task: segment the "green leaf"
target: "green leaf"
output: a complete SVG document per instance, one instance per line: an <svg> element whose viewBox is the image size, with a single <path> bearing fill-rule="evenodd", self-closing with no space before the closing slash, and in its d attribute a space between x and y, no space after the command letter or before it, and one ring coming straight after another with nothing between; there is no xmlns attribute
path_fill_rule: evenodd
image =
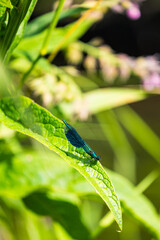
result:
<svg viewBox="0 0 160 240"><path fill-rule="evenodd" d="M86 93L82 94L82 102L83 106L83 110L92 114L96 114L106 110L114 108L127 104L145 99L147 96L145 92L143 90L126 88L106 88L102 89L99 89L90 91ZM74 114L75 108L75 104L73 103L63 102L59 105L62 111L66 116L70 116Z"/></svg>
<svg viewBox="0 0 160 240"><path fill-rule="evenodd" d="M114 161L114 168L116 172L118 172L125 177L133 182L135 181L136 163L135 164L136 157L131 145L129 143L124 131L118 121L116 116L112 110L110 110L100 113L99 113L97 117L100 123L101 128L102 128L105 135L114 152L116 159L116 161Z"/></svg>
<svg viewBox="0 0 160 240"><path fill-rule="evenodd" d="M105 89L100 89L92 91L89 92L84 95L84 98L87 104L88 108L91 113L96 113L109 109L130 103L142 100L146 98L146 93L142 90L137 89L117 88L109 88Z"/></svg>
<svg viewBox="0 0 160 240"><path fill-rule="evenodd" d="M0 5L5 6L3 7L11 8L12 10L13 6L10 0L0 0Z"/></svg>
<svg viewBox="0 0 160 240"><path fill-rule="evenodd" d="M57 189L61 189L61 192L65 192L69 187L75 192L74 188L72 186L69 176L73 174L73 169L68 167L60 157L53 152L47 150L46 148L43 153L42 149L37 152L33 151L23 151L17 147L17 144L13 138L5 144L1 140L0 147L0 174L1 178L0 185L0 196L5 196L15 198L20 198L24 197L32 192L36 190L47 189L57 191ZM74 172L75 176L76 176L75 170ZM16 148L18 150L15 152Z"/></svg>
<svg viewBox="0 0 160 240"><path fill-rule="evenodd" d="M17 48L15 52L15 54L24 55L24 52L25 54L30 56L30 58L34 59L38 55L40 51L42 46L41 46L44 39L46 35L46 31L48 30L45 30L39 34L36 35L28 38L24 38L20 43ZM71 27L72 27L73 23L61 28L57 28L52 32L50 40L48 46L47 53L49 53L53 51L59 44L63 39ZM87 31L94 21L92 20L86 20L82 25L82 26L76 29L69 38L64 44L63 47L65 47L70 43L78 39L79 38Z"/></svg>
<svg viewBox="0 0 160 240"><path fill-rule="evenodd" d="M69 235L62 226L62 225L57 222L54 222L54 229L56 237L58 240L72 240L74 239L70 236Z"/></svg>
<svg viewBox="0 0 160 240"><path fill-rule="evenodd" d="M36 18L27 24L26 28L25 29L24 38L34 36L32 35L36 35L41 32L50 24L55 13L54 12L50 12L48 13L43 15ZM60 13L60 16L59 21L67 17L71 17L75 15L78 15L83 12L83 11L87 9L82 7L76 7L78 8L73 8L65 10Z"/></svg>
<svg viewBox="0 0 160 240"><path fill-rule="evenodd" d="M70 193L75 194L83 198L89 196L95 199L95 191L76 170L74 170L66 164L64 162L61 158L57 156L52 152L46 149L42 150L42 146L41 145L37 152L29 151L21 154L17 154L14 156L8 153L6 148L1 143L0 148L2 152L3 149L5 154L2 155L0 151L0 174L1 178L0 185L0 196L8 196L16 198L23 197L32 192L36 190L46 191L51 190L57 193L57 190L62 193ZM158 236L159 228L159 218L155 208L151 202L142 194L139 193L139 187L138 189L126 179L118 174L114 173L109 170L107 170L114 184L117 193L122 203L123 210L130 216L149 230L154 235ZM15 147L12 139L11 143L14 148ZM149 213L149 215L146 219L146 213ZM3 158L6 161L2 161ZM153 217L153 223L151 220ZM103 227L106 227L105 223ZM142 210L142 206L144 206Z"/></svg>
<svg viewBox="0 0 160 240"><path fill-rule="evenodd" d="M27 207L36 213L43 216L49 216L55 221L59 222L65 229L73 238L73 239L82 240L86 240L90 239L89 234L89 232L85 226L81 218L81 214L78 206L75 201L75 200L72 196L69 200L68 195L59 194L61 195L56 194L35 192L23 199L24 202Z"/></svg>
<svg viewBox="0 0 160 240"><path fill-rule="evenodd" d="M31 14L32 11L37 0L22 0L17 4L16 8L13 8L10 14L10 20L7 26L4 37L3 37L1 46L0 51L1 56L6 62L9 58L8 53L11 54L11 52L10 48L13 43L15 37L20 26L24 19L27 14ZM20 30L23 32L22 27L22 25ZM19 34L18 33L18 38L20 38ZM16 38L16 42L18 41ZM32 8L29 7L32 6ZM12 49L13 51L13 46ZM28 18L27 19L28 21Z"/></svg>
<svg viewBox="0 0 160 240"><path fill-rule="evenodd" d="M160 219L155 208L151 202L142 194L139 194L133 184L123 177L115 173L108 170L112 180L116 189L116 191L119 197L122 202L122 206L124 210L126 213L134 218L140 223L144 226L153 234L158 238L156 239L160 239Z"/></svg>
<svg viewBox="0 0 160 240"><path fill-rule="evenodd" d="M108 206L112 212L121 230L122 228L122 221L120 203L118 198L115 193L114 188L107 174L101 165L99 161L93 161L87 162L92 159L85 154L84 150L78 149L71 145L66 138L64 131L64 126L63 122L55 117L43 108L36 104L30 99L26 97L22 97L9 98L5 98L0 101L0 120L8 127L32 137L42 143L50 149L54 151L67 161L70 165L80 172L90 183L94 187L98 193Z"/></svg>
<svg viewBox="0 0 160 240"><path fill-rule="evenodd" d="M117 110L118 116L120 119L120 120L124 126L130 133L148 153L160 163L160 149L159 151L160 144L160 140L159 138L145 122L140 116L130 108L129 107L125 107Z"/></svg>
<svg viewBox="0 0 160 240"><path fill-rule="evenodd" d="M5 22L6 16L6 7L0 6L0 37L2 37L4 33L4 29L6 28ZM1 45L1 41L2 41L0 38L0 43Z"/></svg>

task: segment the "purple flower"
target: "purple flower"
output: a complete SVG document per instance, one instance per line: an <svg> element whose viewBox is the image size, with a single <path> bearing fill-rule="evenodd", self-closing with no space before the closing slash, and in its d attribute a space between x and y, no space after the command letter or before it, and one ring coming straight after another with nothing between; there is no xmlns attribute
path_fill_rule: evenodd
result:
<svg viewBox="0 0 160 240"><path fill-rule="evenodd" d="M160 75L156 72L154 73L152 73L148 75L144 80L143 78L143 85L146 90L150 91L156 88L160 88Z"/></svg>
<svg viewBox="0 0 160 240"><path fill-rule="evenodd" d="M141 16L141 14L139 6L137 3L131 3L130 7L127 9L126 13L129 18L133 20L136 20L140 18Z"/></svg>

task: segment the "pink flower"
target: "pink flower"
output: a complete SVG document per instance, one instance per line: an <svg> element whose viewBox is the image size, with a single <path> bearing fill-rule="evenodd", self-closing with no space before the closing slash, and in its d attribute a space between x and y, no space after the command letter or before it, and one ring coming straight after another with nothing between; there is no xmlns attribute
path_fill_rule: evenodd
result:
<svg viewBox="0 0 160 240"><path fill-rule="evenodd" d="M123 13L124 11L124 9L122 5L118 4L117 4L113 6L112 9L114 11L118 13Z"/></svg>
<svg viewBox="0 0 160 240"><path fill-rule="evenodd" d="M132 3L128 9L127 9L126 13L129 18L133 20L136 20L140 18L141 16L141 14L139 6L137 3Z"/></svg>
<svg viewBox="0 0 160 240"><path fill-rule="evenodd" d="M160 75L156 72L154 73L152 73L149 75L144 79L143 80L143 85L146 90L150 91L156 88L160 88Z"/></svg>

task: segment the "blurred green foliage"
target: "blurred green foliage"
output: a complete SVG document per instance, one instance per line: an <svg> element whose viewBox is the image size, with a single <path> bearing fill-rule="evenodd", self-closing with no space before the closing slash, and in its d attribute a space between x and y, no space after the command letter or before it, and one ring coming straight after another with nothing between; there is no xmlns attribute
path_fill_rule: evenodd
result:
<svg viewBox="0 0 160 240"><path fill-rule="evenodd" d="M55 239L59 240L84 239L135 239L139 240L144 239L143 232L148 238L160 239L160 217L158 212L156 199L150 200L146 193L149 188L154 187L158 200L159 185L155 183L159 175L160 150L159 152L160 141L159 137L150 127L128 104L144 100L159 94L159 89L152 85L149 92L144 86L144 79L159 70L159 64L155 57L140 57L135 59L123 54L115 54L110 47L104 45L101 39L97 38L87 43L83 43L80 39L94 23L101 19L108 10L119 3L125 10L131 6L129 0L124 4L119 0L109 1L102 0L96 1L71 1L71 7L66 6L68 1L58 1L52 12L39 16L27 23L36 4L36 0L19 0L15 1L0 1L0 54L1 58L0 67L0 165L0 239L9 240L28 240ZM79 131L84 139L88 139L93 149L101 155L101 163L106 166L105 171L99 162L87 162L90 158L80 149L74 147L66 140L63 123L59 120L64 118L73 124ZM115 234L116 226L111 224L116 220L120 228L122 227L119 199L120 199L124 222L122 232ZM138 176L138 170L144 158L148 159L144 165L144 172L140 173L140 183ZM59 20L66 20L70 22L60 27L56 27ZM106 208L105 202L109 206L110 212ZM44 106L46 110L38 105ZM38 104L31 101L35 100Z"/></svg>

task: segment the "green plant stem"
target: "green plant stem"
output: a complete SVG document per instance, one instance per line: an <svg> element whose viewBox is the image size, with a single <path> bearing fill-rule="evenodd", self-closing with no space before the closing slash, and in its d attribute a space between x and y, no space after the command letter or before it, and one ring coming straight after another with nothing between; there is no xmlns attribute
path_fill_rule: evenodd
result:
<svg viewBox="0 0 160 240"><path fill-rule="evenodd" d="M143 193L155 180L159 177L160 173L160 172L159 170L155 170L153 171L146 176L136 187L136 191L139 193Z"/></svg>
<svg viewBox="0 0 160 240"><path fill-rule="evenodd" d="M81 51L83 51L89 55L94 57L98 59L101 58L102 58L109 62L118 66L119 65L119 61L118 59L112 52L108 51L108 52L101 50L98 48L87 43L84 43L80 41L78 41L78 43L81 49Z"/></svg>
<svg viewBox="0 0 160 240"><path fill-rule="evenodd" d="M29 69L28 70L23 76L20 81L18 89L21 89L24 83L27 79L30 74L41 57L42 57L46 54L48 45L49 43L49 39L50 41L52 31L54 30L57 24L59 17L60 14L64 4L65 0L60 0L59 3L59 4L56 10L51 23L49 27L43 42L42 47L38 56L37 57L32 63Z"/></svg>
<svg viewBox="0 0 160 240"><path fill-rule="evenodd" d="M160 153L159 148L160 144L160 140L156 133L150 128L148 124L146 124L144 120L133 110L129 107L125 106L125 109L124 107L116 110L117 113L120 121L131 135L132 135L146 151L147 152L159 163L160 163Z"/></svg>
<svg viewBox="0 0 160 240"><path fill-rule="evenodd" d="M49 62L52 62L55 57L57 54L59 52L66 42L75 31L88 17L99 5L102 1L103 0L97 0L97 1L94 6L90 8L76 21L66 34L65 36L55 49L53 51L48 58Z"/></svg>
<svg viewBox="0 0 160 240"><path fill-rule="evenodd" d="M65 0L60 0L59 3L59 4L56 10L53 18L51 23L49 27L45 38L42 46L40 54L42 55L40 56L44 56L46 54L48 45L49 43L49 41L51 37L52 32L55 28L57 24L59 17L63 7Z"/></svg>
<svg viewBox="0 0 160 240"><path fill-rule="evenodd" d="M34 68L36 64L39 60L41 57L41 55L38 55L36 59L33 61L31 66L28 70L23 76L21 79L20 83L19 84L18 89L19 91L22 87L27 78Z"/></svg>
<svg viewBox="0 0 160 240"><path fill-rule="evenodd" d="M100 125L108 141L114 152L116 158L114 162L114 166L117 172L118 172L129 179L130 181L135 182L136 180L136 165L135 160L136 158L133 150L131 145L130 145L123 129L119 123L116 114L111 110L109 110L103 113L99 113L97 117L100 123Z"/></svg>
<svg viewBox="0 0 160 240"><path fill-rule="evenodd" d="M98 226L92 234L92 238L96 238L104 229L108 227L114 222L114 218L111 212L108 212L100 221Z"/></svg>

